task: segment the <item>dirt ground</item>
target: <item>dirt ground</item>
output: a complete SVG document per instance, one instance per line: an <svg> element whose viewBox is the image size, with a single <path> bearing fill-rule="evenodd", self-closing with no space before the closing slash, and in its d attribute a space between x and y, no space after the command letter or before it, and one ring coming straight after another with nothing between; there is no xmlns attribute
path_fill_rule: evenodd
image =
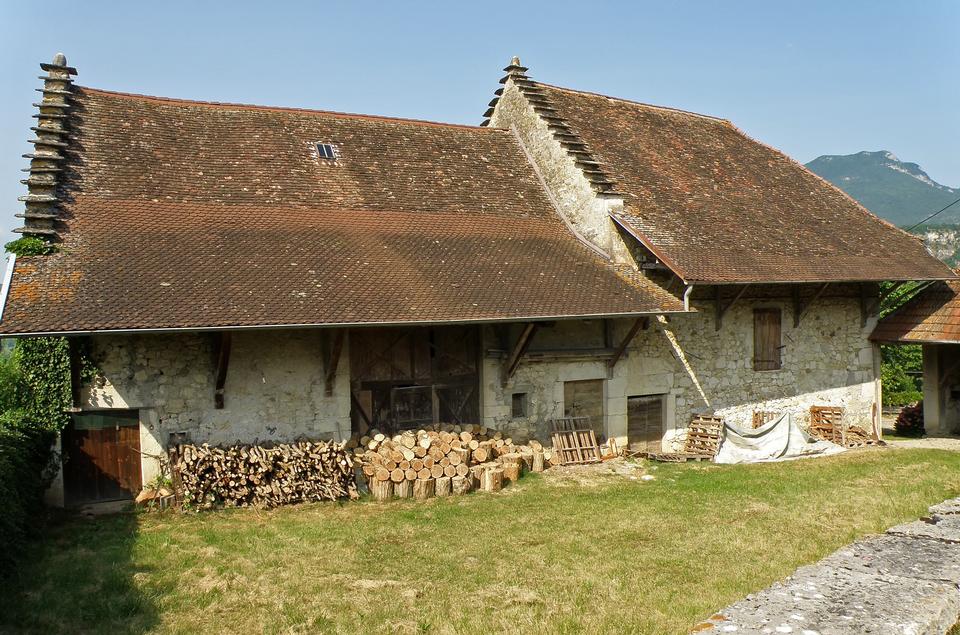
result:
<svg viewBox="0 0 960 635"><path fill-rule="evenodd" d="M950 437L952 438L941 438L936 438L905 439L888 441L889 446L896 448L927 449L939 449L955 451L960 451L960 438Z"/></svg>

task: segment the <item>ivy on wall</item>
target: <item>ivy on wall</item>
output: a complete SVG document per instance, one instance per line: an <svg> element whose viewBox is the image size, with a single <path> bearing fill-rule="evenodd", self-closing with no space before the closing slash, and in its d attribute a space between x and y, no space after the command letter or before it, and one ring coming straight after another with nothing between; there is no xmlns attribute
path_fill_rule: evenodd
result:
<svg viewBox="0 0 960 635"><path fill-rule="evenodd" d="M45 337L20 340L17 344L21 369L30 392L28 411L30 418L38 425L46 429L60 431L69 421L68 408L72 407L72 397L69 341L65 338L57 338Z"/></svg>

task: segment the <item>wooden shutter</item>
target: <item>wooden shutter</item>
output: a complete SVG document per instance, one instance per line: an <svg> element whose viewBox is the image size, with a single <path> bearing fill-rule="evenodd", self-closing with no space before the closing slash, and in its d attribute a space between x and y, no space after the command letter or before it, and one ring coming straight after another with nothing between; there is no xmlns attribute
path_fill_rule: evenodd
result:
<svg viewBox="0 0 960 635"><path fill-rule="evenodd" d="M760 371L765 370L776 370L781 368L781 311L777 309L754 309L754 351L753 364L754 370Z"/></svg>

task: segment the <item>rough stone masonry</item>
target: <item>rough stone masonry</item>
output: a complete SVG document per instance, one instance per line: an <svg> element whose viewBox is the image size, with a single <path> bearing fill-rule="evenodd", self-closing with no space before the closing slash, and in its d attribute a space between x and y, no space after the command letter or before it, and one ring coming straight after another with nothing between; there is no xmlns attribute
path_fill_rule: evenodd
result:
<svg viewBox="0 0 960 635"><path fill-rule="evenodd" d="M800 568L791 576L720 611L709 620L695 627L692 632L713 634L728 633L753 634L794 633L804 635L876 634L929 635L947 633L960 619L960 497L929 507L930 517L889 528L885 534L869 536L843 548L815 564Z"/></svg>

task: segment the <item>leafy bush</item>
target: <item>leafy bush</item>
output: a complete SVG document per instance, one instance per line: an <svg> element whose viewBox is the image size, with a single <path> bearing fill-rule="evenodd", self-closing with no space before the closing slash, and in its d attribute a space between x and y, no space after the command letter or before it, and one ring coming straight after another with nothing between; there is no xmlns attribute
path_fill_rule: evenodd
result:
<svg viewBox="0 0 960 635"><path fill-rule="evenodd" d="M903 406L912 405L922 400L922 393L919 391L914 391L908 390L906 391L885 393L883 396L883 402L884 406Z"/></svg>
<svg viewBox="0 0 960 635"><path fill-rule="evenodd" d="M884 403L895 405L902 405L896 399L895 395L899 393L916 393L921 391L921 383L918 379L922 372L922 354L921 347L916 345L882 345L881 350L881 377Z"/></svg>
<svg viewBox="0 0 960 635"><path fill-rule="evenodd" d="M11 569L22 545L42 508L42 497L53 475L50 449L54 434L31 423L22 409L0 413L0 502L0 579L4 578Z"/></svg>
<svg viewBox="0 0 960 635"><path fill-rule="evenodd" d="M924 435L923 405L921 401L914 405L905 406L901 411L895 423L895 430L898 435L910 437L920 437Z"/></svg>
<svg viewBox="0 0 960 635"><path fill-rule="evenodd" d="M57 249L55 245L45 240L35 237L24 237L10 242L5 245L5 250L18 256L42 256L54 253Z"/></svg>

